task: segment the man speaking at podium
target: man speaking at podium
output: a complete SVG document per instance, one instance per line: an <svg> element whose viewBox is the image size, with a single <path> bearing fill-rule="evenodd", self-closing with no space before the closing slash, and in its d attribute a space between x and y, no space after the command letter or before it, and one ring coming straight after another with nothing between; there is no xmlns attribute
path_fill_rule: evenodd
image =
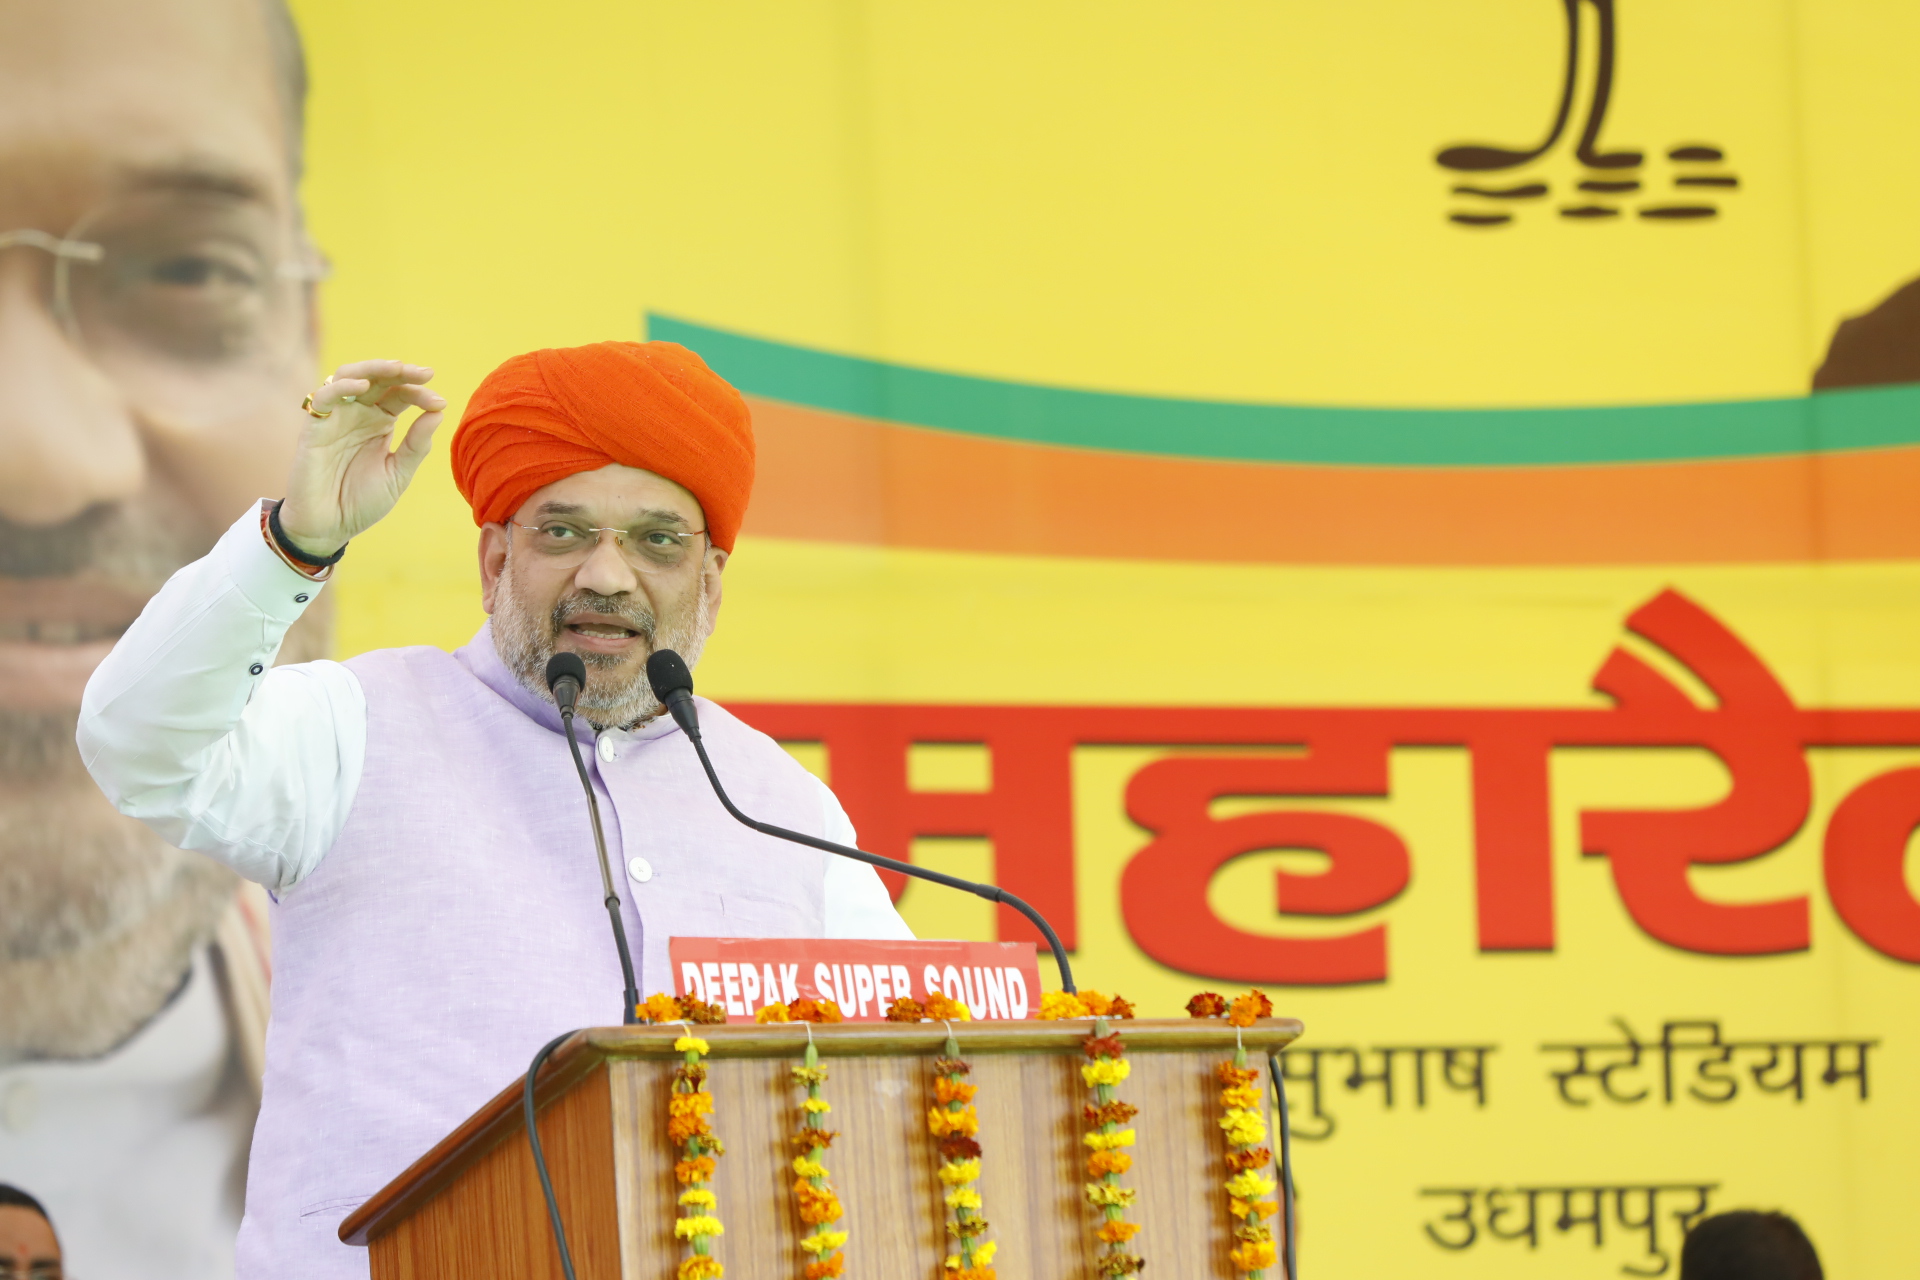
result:
<svg viewBox="0 0 1920 1280"><path fill-rule="evenodd" d="M589 674L577 708L594 732L588 760L644 993L670 989L669 936L911 937L872 868L758 834L729 819L710 791L690 744L657 704L644 672L649 653L669 647L696 662L721 601L722 576L752 489L754 445L746 403L693 353L671 343L602 343L509 359L477 388L453 444L454 477L475 514L485 627L454 655L426 647L373 651L347 661L271 666L285 631L315 599L350 540L388 514L425 455L445 402L426 386L431 370L384 360L347 365L315 393L285 499L246 511L209 555L172 577L88 683L77 737L84 761L112 802L180 847L207 852L273 892L274 984L262 1108L255 1134L237 1266L239 1276L364 1277L367 1255L336 1240L340 1220L516 1077L542 1043L569 1028L622 1022L622 986L584 797L544 673L555 651L578 653ZM851 827L831 793L768 738L704 701L699 721L727 788L749 812L808 834L853 844ZM395 449L398 417L423 410Z"/></svg>

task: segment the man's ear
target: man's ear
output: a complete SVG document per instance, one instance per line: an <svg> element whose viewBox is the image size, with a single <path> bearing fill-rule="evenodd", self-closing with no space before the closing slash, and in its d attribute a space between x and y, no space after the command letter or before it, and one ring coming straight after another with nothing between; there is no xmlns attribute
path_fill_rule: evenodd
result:
<svg viewBox="0 0 1920 1280"><path fill-rule="evenodd" d="M481 527L478 548L478 555L481 580L483 610L490 615L495 611L496 592L507 559L510 533L503 524L489 522Z"/></svg>

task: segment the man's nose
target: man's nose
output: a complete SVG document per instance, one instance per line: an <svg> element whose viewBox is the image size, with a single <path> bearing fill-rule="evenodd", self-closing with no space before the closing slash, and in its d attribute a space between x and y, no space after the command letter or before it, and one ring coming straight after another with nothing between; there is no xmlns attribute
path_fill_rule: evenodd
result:
<svg viewBox="0 0 1920 1280"><path fill-rule="evenodd" d="M638 590L639 586L638 576L625 557L618 536L608 532L595 534L598 541L576 574L575 586L581 590L609 596Z"/></svg>
<svg viewBox="0 0 1920 1280"><path fill-rule="evenodd" d="M0 458L0 516L20 525L51 525L69 520L93 505L123 500L139 492L147 482L147 462L137 426L113 382L70 342L46 304L43 286L46 260L31 250L14 249L0 254Z"/></svg>

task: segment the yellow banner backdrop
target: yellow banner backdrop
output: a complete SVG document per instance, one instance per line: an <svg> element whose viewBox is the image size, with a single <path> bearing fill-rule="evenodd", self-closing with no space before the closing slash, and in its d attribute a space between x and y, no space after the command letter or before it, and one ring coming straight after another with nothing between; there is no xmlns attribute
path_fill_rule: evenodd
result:
<svg viewBox="0 0 1920 1280"><path fill-rule="evenodd" d="M1895 290L1919 271L1920 10L1886 0L1478 0L1465 4L824 4L300 4L314 70L308 211L336 271L326 297L329 361L388 355L435 364L456 403L500 358L527 348L651 334L692 345L754 400L762 476L701 682L833 781L870 847L1016 888L1059 924L1083 981L1169 1016L1195 991L1261 985L1309 1030L1289 1059L1306 1275L1669 1275L1685 1225L1722 1207L1784 1208L1805 1223L1834 1275L1895 1274L1920 1252L1911 1198L1920 1164L1920 875L1907 848L1920 814L1920 389L1920 303ZM443 450L393 518L358 542L340 582L337 650L464 642L479 623L470 520L446 476ZM983 904L915 885L901 907L923 936L1027 937Z"/></svg>

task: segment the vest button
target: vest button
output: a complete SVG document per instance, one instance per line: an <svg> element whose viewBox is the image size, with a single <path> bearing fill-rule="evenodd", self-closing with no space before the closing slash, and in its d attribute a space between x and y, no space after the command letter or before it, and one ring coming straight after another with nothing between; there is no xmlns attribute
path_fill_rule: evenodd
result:
<svg viewBox="0 0 1920 1280"><path fill-rule="evenodd" d="M599 738L596 750L599 757L604 763L613 763L617 757L617 749L611 735L603 733Z"/></svg>
<svg viewBox="0 0 1920 1280"><path fill-rule="evenodd" d="M249 669L249 673L256 676L261 675L264 669L263 664L257 662L250 665Z"/></svg>
<svg viewBox="0 0 1920 1280"><path fill-rule="evenodd" d="M649 862L644 858L636 856L629 860L627 869L630 879L637 883L646 883L653 877L653 870Z"/></svg>

